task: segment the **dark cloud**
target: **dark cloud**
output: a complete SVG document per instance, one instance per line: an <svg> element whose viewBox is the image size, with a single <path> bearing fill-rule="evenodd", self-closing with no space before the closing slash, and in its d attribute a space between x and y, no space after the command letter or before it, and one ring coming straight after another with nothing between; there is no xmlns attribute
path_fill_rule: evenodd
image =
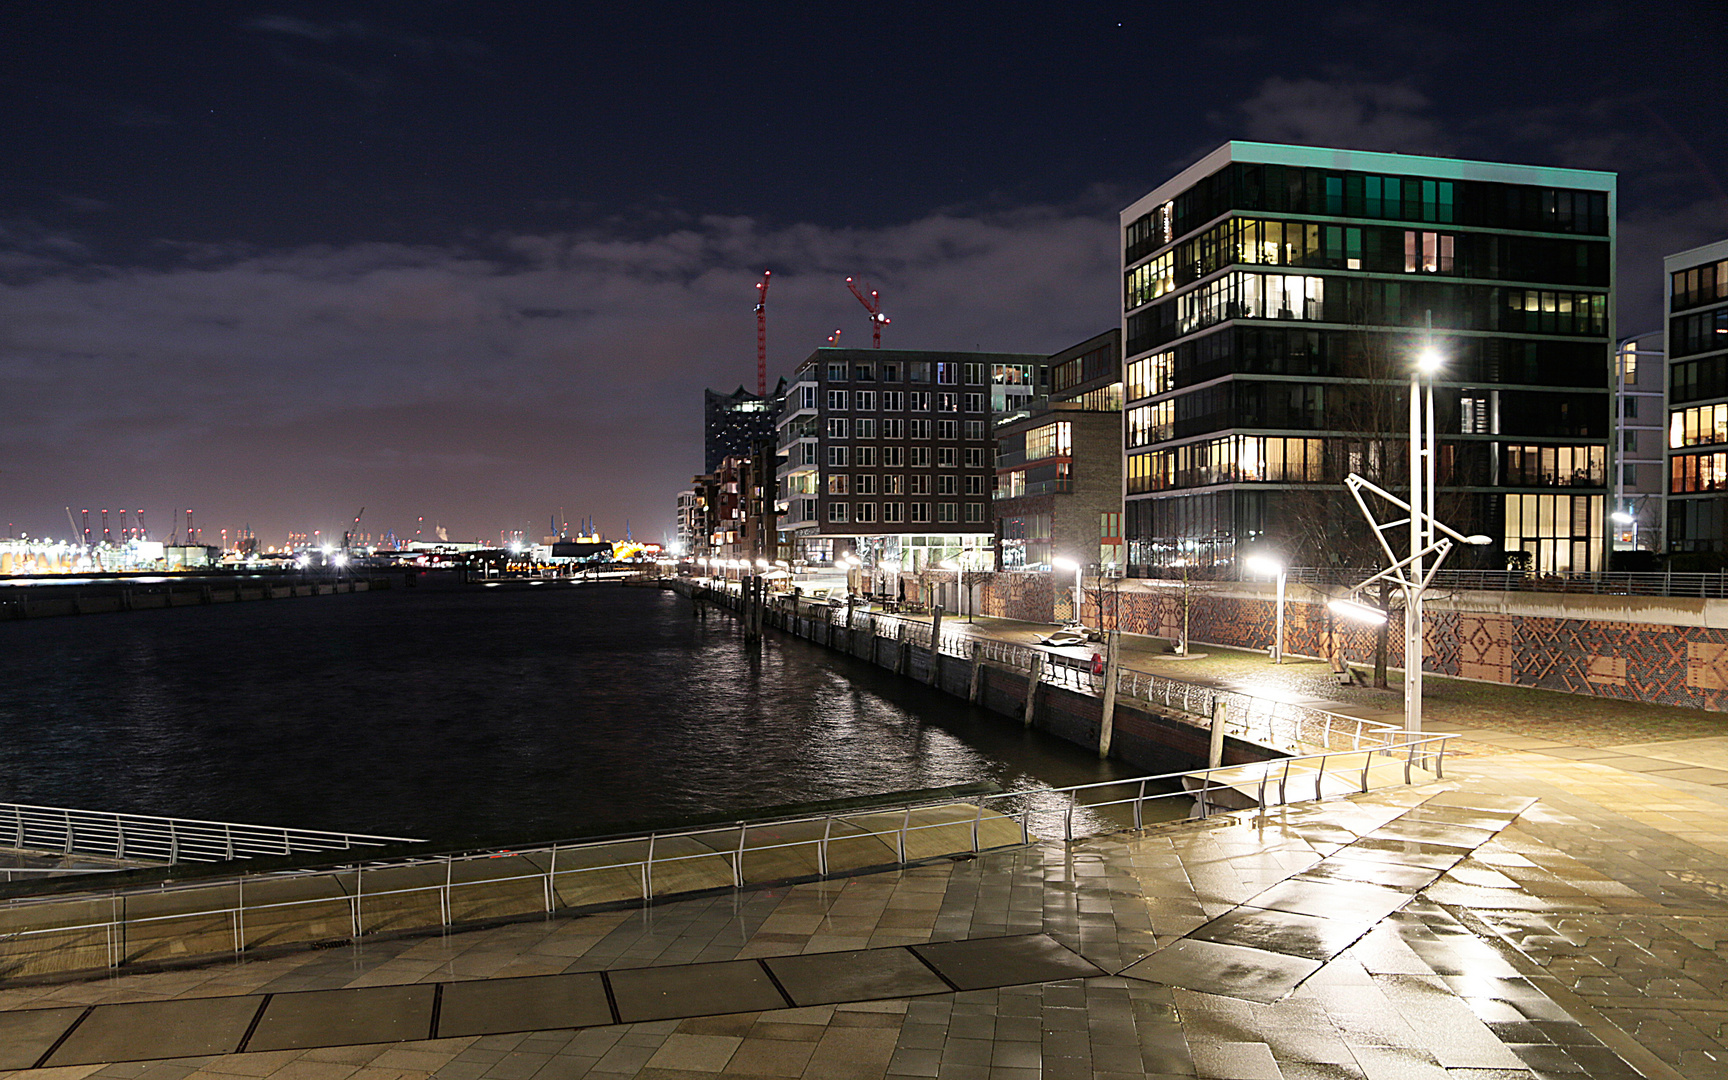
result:
<svg viewBox="0 0 1728 1080"><path fill-rule="evenodd" d="M1241 104L1234 114L1224 117L1222 123L1250 141L1293 143L1350 149L1419 154L1446 155L1457 146L1456 137L1436 118L1430 98L1407 84L1330 79L1273 77L1264 81L1253 96Z"/></svg>
<svg viewBox="0 0 1728 1080"><path fill-rule="evenodd" d="M761 225L747 218L713 216L649 237L624 237L601 232L493 237L460 248L357 243L268 253L199 251L178 269L113 271L97 277L45 273L0 295L1 343L18 371L0 408L0 456L9 461L54 461L55 469L12 480L11 500L49 508L82 501L201 506L205 521L252 526L270 540L289 530L338 529L352 501L383 526L432 515L462 536L540 521L548 505L582 506L610 530L657 534L669 519L672 496L701 464L700 390L754 383L754 283L764 266L776 271L769 307L771 378L788 372L838 325L862 342L868 326L843 277L866 276L883 293L888 345L1052 352L1114 324L1116 242L1112 220L1036 206L988 218L941 214L882 229ZM52 514L34 529L53 532Z"/></svg>

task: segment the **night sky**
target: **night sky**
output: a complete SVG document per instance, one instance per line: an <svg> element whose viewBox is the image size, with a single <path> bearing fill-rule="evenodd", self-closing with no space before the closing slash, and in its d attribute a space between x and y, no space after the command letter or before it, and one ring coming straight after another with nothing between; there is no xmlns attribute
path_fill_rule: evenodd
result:
<svg viewBox="0 0 1728 1080"><path fill-rule="evenodd" d="M1116 212L1224 140L1243 138L1619 171L1621 334L1659 328L1661 256L1728 236L1728 19L1719 3L1391 4L457 4L11 3L0 10L0 523L34 535L68 533L63 508L144 508L153 533L165 534L171 508L194 508L206 537L249 525L270 545L290 531L337 533L363 504L367 532L441 523L455 539L544 532L553 514L656 540L669 531L674 495L702 465L701 390L755 385L755 281L769 267L769 381L788 372L838 326L847 345L868 344L867 316L843 285L854 274L881 290L888 346L1055 352L1117 322Z"/></svg>

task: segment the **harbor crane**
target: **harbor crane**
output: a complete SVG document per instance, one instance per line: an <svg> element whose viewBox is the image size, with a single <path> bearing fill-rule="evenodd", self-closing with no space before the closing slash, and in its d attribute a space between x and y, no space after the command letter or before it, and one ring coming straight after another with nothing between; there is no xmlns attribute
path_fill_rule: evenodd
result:
<svg viewBox="0 0 1728 1080"><path fill-rule="evenodd" d="M758 397L765 397L766 393L766 297L770 282L771 271L765 270L760 281L756 286L758 301L756 308L758 336Z"/></svg>
<svg viewBox="0 0 1728 1080"><path fill-rule="evenodd" d="M366 506L362 506L354 519L350 530L344 532L342 549L345 553L350 548L351 538L357 534L359 525Z"/></svg>
<svg viewBox="0 0 1728 1080"><path fill-rule="evenodd" d="M868 298L851 277L846 277L847 286L869 314L873 335L873 348L880 348L881 327L890 323L889 318L881 313L879 294L875 289L868 292Z"/></svg>

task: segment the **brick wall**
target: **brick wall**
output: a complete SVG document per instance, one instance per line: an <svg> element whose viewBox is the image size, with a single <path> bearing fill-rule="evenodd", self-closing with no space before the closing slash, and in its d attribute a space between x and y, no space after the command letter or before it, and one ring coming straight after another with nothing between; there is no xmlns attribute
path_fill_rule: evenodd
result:
<svg viewBox="0 0 1728 1080"><path fill-rule="evenodd" d="M1525 592L1504 594L1460 592L1432 594L1426 603L1426 671L1473 680L1728 712L1728 601ZM1276 607L1273 586L1248 583L1202 583L1188 588L1190 641L1247 649L1268 649L1275 632ZM1291 585L1286 604L1286 653L1303 656L1327 656L1339 649L1358 668L1373 663L1376 630L1334 616L1317 590ZM1181 584L1126 580L1106 612L1105 627L1173 640L1180 636L1183 590ZM1033 594L1037 584L1021 580L1003 584L1000 576L982 590L988 613L1016 619L1024 606L1009 598ZM1395 607L1388 642L1389 666L1403 667L1402 612ZM1051 593L1049 576L1043 576L1046 602ZM1093 593L1088 589L1089 620Z"/></svg>

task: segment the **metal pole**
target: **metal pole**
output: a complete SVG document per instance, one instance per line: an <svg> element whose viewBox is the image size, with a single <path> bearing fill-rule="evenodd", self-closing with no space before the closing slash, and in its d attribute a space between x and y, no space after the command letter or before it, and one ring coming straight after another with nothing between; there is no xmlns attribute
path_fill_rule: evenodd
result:
<svg viewBox="0 0 1728 1080"><path fill-rule="evenodd" d="M1282 664L1284 652L1287 572L1281 566L1277 574L1276 591L1276 624L1273 663Z"/></svg>
<svg viewBox="0 0 1728 1080"><path fill-rule="evenodd" d="M1422 660L1422 618L1420 581L1423 575L1424 500L1423 495L1424 466L1421 442L1423 432L1420 360L1412 365L1409 392L1409 450L1410 488L1409 535L1411 559L1406 585L1405 667L1405 698L1406 730L1413 733L1421 730L1420 704ZM1431 311L1427 320L1431 329Z"/></svg>

